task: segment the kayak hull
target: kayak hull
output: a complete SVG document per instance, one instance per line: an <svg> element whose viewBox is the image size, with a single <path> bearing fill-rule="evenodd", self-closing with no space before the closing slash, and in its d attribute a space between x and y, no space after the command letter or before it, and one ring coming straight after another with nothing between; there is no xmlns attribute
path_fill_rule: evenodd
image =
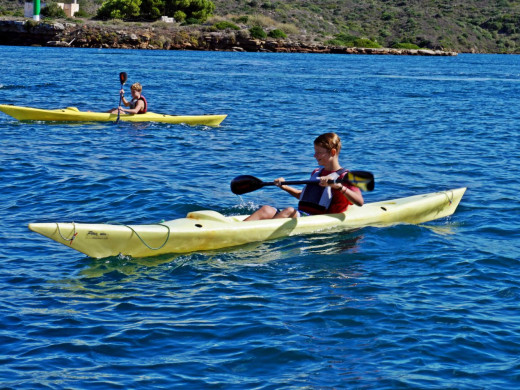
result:
<svg viewBox="0 0 520 390"><path fill-rule="evenodd" d="M113 122L117 121L117 114L97 112L81 111L74 107L50 110L8 105L0 105L0 111L20 121L46 121L69 122ZM127 115L121 114L119 120L125 122L155 122L175 124L218 126L228 115L167 115L148 112L144 114L132 115Z"/></svg>
<svg viewBox="0 0 520 390"><path fill-rule="evenodd" d="M246 215L225 217L218 212L207 210L188 213L187 217L151 225L126 225L67 223L29 223L29 229L87 255L94 258L102 258L121 254L136 257L145 257L171 253L184 253L225 248L301 234L306 234L326 230L352 230L367 226L387 226L402 223L417 224L445 217L454 213L466 189L466 187L452 190L366 204L362 207L352 206L344 213L310 216L306 217L242 222Z"/></svg>

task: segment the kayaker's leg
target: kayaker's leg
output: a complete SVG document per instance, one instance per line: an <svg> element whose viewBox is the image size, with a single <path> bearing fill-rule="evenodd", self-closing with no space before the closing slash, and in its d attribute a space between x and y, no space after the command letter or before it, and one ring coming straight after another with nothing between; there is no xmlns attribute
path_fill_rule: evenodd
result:
<svg viewBox="0 0 520 390"><path fill-rule="evenodd" d="M280 218L295 218L299 217L299 214L297 210L296 211L293 207L289 207L285 209L276 214L273 218L277 219Z"/></svg>
<svg viewBox="0 0 520 390"><path fill-rule="evenodd" d="M118 112L118 108L114 108L112 109L107 111L107 113L113 114L117 114ZM125 115L127 114L123 111L121 111L120 113L121 115Z"/></svg>
<svg viewBox="0 0 520 390"><path fill-rule="evenodd" d="M269 206L265 205L243 220L246 221L250 221L267 219L271 219L275 216L278 211L276 208Z"/></svg>

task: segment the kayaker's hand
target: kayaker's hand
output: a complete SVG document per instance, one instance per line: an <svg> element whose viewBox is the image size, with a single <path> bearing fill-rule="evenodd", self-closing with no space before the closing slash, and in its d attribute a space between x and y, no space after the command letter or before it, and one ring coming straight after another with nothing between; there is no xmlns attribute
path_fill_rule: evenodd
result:
<svg viewBox="0 0 520 390"><path fill-rule="evenodd" d="M283 177L279 177L281 178L278 178L274 180L274 184L279 187L282 188L283 184L284 181L285 183L285 179Z"/></svg>
<svg viewBox="0 0 520 390"><path fill-rule="evenodd" d="M340 183L335 183L329 184L328 181L330 180L334 180L338 177L334 174L329 174L331 175L324 176L319 178L320 182L319 185L324 187L329 186L333 189L339 190L344 186Z"/></svg>

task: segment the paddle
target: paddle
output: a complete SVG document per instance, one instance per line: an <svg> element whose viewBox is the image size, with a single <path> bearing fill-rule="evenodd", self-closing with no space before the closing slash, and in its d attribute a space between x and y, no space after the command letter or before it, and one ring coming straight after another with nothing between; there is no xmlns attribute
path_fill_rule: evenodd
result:
<svg viewBox="0 0 520 390"><path fill-rule="evenodd" d="M242 175L233 179L230 186L233 193L239 195L251 192L259 189L265 186L272 186L277 185L273 182L264 182L254 176L246 175ZM372 191L374 188L374 177L372 173L365 171L350 171L340 180L329 180L328 183L332 184L336 182L348 183L357 187L364 191ZM312 184L316 184L320 182L316 180L302 180L300 181L285 181L283 185Z"/></svg>
<svg viewBox="0 0 520 390"><path fill-rule="evenodd" d="M121 72L119 75L120 80L121 84L121 89L122 89L127 80L128 77L126 72ZM119 122L120 116L120 112L119 107L121 106L122 100L122 96L120 92L120 98L118 108L118 114L117 119L115 123L117 124Z"/></svg>

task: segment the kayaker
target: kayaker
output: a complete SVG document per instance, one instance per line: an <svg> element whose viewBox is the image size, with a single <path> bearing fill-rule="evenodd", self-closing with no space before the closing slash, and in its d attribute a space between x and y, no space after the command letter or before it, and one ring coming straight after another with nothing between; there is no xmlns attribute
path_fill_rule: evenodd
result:
<svg viewBox="0 0 520 390"><path fill-rule="evenodd" d="M299 200L298 209L290 207L280 211L276 208L268 205L263 206L243 221L279 218L295 218L308 215L340 213L346 211L349 205L355 204L362 207L364 201L360 189L346 183L327 184L328 179L335 179L343 177L348 171L339 165L339 153L341 149L341 141L338 135L334 133L326 133L317 137L314 141L314 156L321 167L316 169L311 173L311 179L320 180L319 185L315 184L306 185L302 191L284 184L285 178L279 178L274 181L277 186Z"/></svg>
<svg viewBox="0 0 520 390"><path fill-rule="evenodd" d="M142 87L140 83L136 82L131 86L131 90L132 100L128 101L124 96L124 89L122 88L120 92L121 98L122 103L126 106L131 108L127 109L122 107L114 108L108 112L116 115L119 109L121 113L134 114L143 114L147 112L147 103L146 99L142 94Z"/></svg>

